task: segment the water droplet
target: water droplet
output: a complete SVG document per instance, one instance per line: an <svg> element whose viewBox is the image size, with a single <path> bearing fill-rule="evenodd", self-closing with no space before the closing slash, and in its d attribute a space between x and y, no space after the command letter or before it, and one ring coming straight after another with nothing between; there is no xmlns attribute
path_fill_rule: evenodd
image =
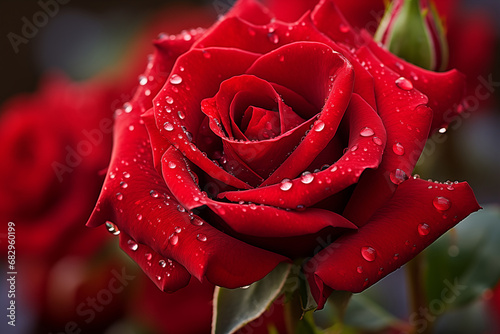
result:
<svg viewBox="0 0 500 334"><path fill-rule="evenodd" d="M109 232L114 235L119 235L120 233L120 231L116 225L111 222L107 221L105 224L106 227Z"/></svg>
<svg viewBox="0 0 500 334"><path fill-rule="evenodd" d="M367 261L371 262L375 260L376 256L376 252L374 248L366 246L365 246L361 248L361 254L363 258Z"/></svg>
<svg viewBox="0 0 500 334"><path fill-rule="evenodd" d="M202 242L208 241L207 240L207 236L203 234L202 235L201 233L197 235L197 240L201 241Z"/></svg>
<svg viewBox="0 0 500 334"><path fill-rule="evenodd" d="M172 97L168 96L166 98L166 102L169 104L173 104L174 100Z"/></svg>
<svg viewBox="0 0 500 334"><path fill-rule="evenodd" d="M443 134L447 132L447 127L445 126L443 127L442 127L437 131L442 134Z"/></svg>
<svg viewBox="0 0 500 334"><path fill-rule="evenodd" d="M403 145L400 143L398 142L393 145L393 152L397 155L401 156L404 155L405 151Z"/></svg>
<svg viewBox="0 0 500 334"><path fill-rule="evenodd" d="M174 74L170 77L170 83L176 85L181 83L182 81L182 77L178 76L180 75Z"/></svg>
<svg viewBox="0 0 500 334"><path fill-rule="evenodd" d="M411 81L410 81L404 77L399 77L395 82L396 85L400 88L407 91L413 89L413 85Z"/></svg>
<svg viewBox="0 0 500 334"><path fill-rule="evenodd" d="M180 238L176 235L172 235L169 240L171 245L174 246L178 243L179 239Z"/></svg>
<svg viewBox="0 0 500 334"><path fill-rule="evenodd" d="M396 169L390 173L390 181L397 185L401 183L407 179L407 175L406 174L403 170L399 169Z"/></svg>
<svg viewBox="0 0 500 334"><path fill-rule="evenodd" d="M150 196L154 198L158 198L159 195L157 191L153 190L150 191Z"/></svg>
<svg viewBox="0 0 500 334"><path fill-rule="evenodd" d="M164 125L164 129L167 131L172 131L174 129L173 125L168 122L165 122Z"/></svg>
<svg viewBox="0 0 500 334"><path fill-rule="evenodd" d="M166 261L162 259L163 260L159 260L159 265L163 268L167 267L166 266Z"/></svg>
<svg viewBox="0 0 500 334"><path fill-rule="evenodd" d="M143 218L144 217L140 214L137 214L137 220L141 221Z"/></svg>
<svg viewBox="0 0 500 334"><path fill-rule="evenodd" d="M176 163L173 161L169 161L168 164L167 164L170 169L172 169L176 168Z"/></svg>
<svg viewBox="0 0 500 334"><path fill-rule="evenodd" d="M142 75L141 75L138 77L139 83L142 87L143 86L147 84L148 80L146 76Z"/></svg>
<svg viewBox="0 0 500 334"><path fill-rule="evenodd" d="M180 205L178 205L177 208L178 211L182 213L184 213L186 211L184 207Z"/></svg>
<svg viewBox="0 0 500 334"><path fill-rule="evenodd" d="M181 119L185 119L185 115L183 111L178 111L178 117Z"/></svg>
<svg viewBox="0 0 500 334"><path fill-rule="evenodd" d="M127 243L130 250L131 249L132 251L136 251L138 249L138 245L134 240L130 239Z"/></svg>
<svg viewBox="0 0 500 334"><path fill-rule="evenodd" d="M380 146L384 143L383 142L379 137L373 137L372 139L375 144L379 146Z"/></svg>
<svg viewBox="0 0 500 334"><path fill-rule="evenodd" d="M280 55L279 57L279 61L282 62L283 62L285 58L284 55Z"/></svg>
<svg viewBox="0 0 500 334"><path fill-rule="evenodd" d="M121 183L120 181L120 187L124 189L128 187L128 184L126 182L122 181Z"/></svg>
<svg viewBox="0 0 500 334"><path fill-rule="evenodd" d="M202 52L203 56L207 59L211 58L211 55L208 51L204 50Z"/></svg>
<svg viewBox="0 0 500 334"><path fill-rule="evenodd" d="M305 184L310 184L314 179L314 175L312 173L305 171L307 172L302 173L301 180L302 183Z"/></svg>
<svg viewBox="0 0 500 334"><path fill-rule="evenodd" d="M418 233L422 236L428 235L430 231L430 228L428 224L424 223L420 223L417 228L418 229Z"/></svg>
<svg viewBox="0 0 500 334"><path fill-rule="evenodd" d="M124 197L123 194L119 193L116 193L116 196L117 200L121 201L123 198Z"/></svg>
<svg viewBox="0 0 500 334"><path fill-rule="evenodd" d="M290 179L283 179L281 182L280 189L284 191L287 191L292 188L293 184Z"/></svg>
<svg viewBox="0 0 500 334"><path fill-rule="evenodd" d="M128 179L129 177L130 179L130 174L127 172L123 172L123 177Z"/></svg>
<svg viewBox="0 0 500 334"><path fill-rule="evenodd" d="M353 152L354 152L358 149L358 145L356 144L352 147L351 147L350 151Z"/></svg>
<svg viewBox="0 0 500 334"><path fill-rule="evenodd" d="M268 38L271 43L275 44L279 43L279 36L273 31L268 33Z"/></svg>
<svg viewBox="0 0 500 334"><path fill-rule="evenodd" d="M150 261L152 258L152 254L150 253L146 253L145 256L148 261Z"/></svg>
<svg viewBox="0 0 500 334"><path fill-rule="evenodd" d="M393 260L398 260L399 258L399 253L395 253L393 256Z"/></svg>
<svg viewBox="0 0 500 334"><path fill-rule="evenodd" d="M363 274L363 270L362 266L358 266L356 269L357 272L361 274L362 272Z"/></svg>
<svg viewBox="0 0 500 334"><path fill-rule="evenodd" d="M340 23L339 28L339 29L342 33L346 33L350 31L350 30L349 26L343 23Z"/></svg>
<svg viewBox="0 0 500 334"><path fill-rule="evenodd" d="M397 62L396 61L395 65L398 69L402 71L403 69L404 71L404 67L401 63Z"/></svg>
<svg viewBox="0 0 500 334"><path fill-rule="evenodd" d="M370 128L368 127L363 128L360 132L360 135L364 137L368 137L374 135L374 131Z"/></svg>
<svg viewBox="0 0 500 334"><path fill-rule="evenodd" d="M447 198L440 196L434 198L433 203L434 207L439 211L445 211L449 209L451 205L450 201Z"/></svg>
<svg viewBox="0 0 500 334"><path fill-rule="evenodd" d="M135 129L134 125L131 125L128 127L129 131L133 131Z"/></svg>
<svg viewBox="0 0 500 334"><path fill-rule="evenodd" d="M126 113L130 113L131 112L133 108L132 104L131 104L127 102L127 104L126 102L123 106L123 108Z"/></svg>
<svg viewBox="0 0 500 334"><path fill-rule="evenodd" d="M317 120L314 124L314 130L317 132L321 132L324 128L325 127L325 123L321 120Z"/></svg>

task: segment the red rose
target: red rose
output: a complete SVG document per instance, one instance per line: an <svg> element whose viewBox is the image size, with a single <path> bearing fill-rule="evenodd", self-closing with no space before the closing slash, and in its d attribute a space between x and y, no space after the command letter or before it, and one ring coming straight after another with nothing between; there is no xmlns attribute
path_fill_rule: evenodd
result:
<svg viewBox="0 0 500 334"><path fill-rule="evenodd" d="M120 231L121 246L164 291L174 291L188 284L191 276L228 288L244 286L262 278L279 263L306 256L314 256L302 266L320 308L331 289L361 291L405 263L459 221L479 207L467 183L440 184L409 177L429 135L458 115L465 79L456 71L437 73L424 70L405 62L374 43L368 34L355 30L342 16L332 1L323 1L294 24L274 20L270 12L253 1L240 1L225 17L208 30L196 30L176 36L167 36L156 41L157 50L149 64L134 98L116 114L114 151L102 193L88 225L97 226L110 219Z"/></svg>

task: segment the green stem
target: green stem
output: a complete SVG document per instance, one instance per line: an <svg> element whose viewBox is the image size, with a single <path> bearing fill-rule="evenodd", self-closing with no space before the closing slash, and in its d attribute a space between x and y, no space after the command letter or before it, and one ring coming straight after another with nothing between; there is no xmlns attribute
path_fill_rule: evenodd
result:
<svg viewBox="0 0 500 334"><path fill-rule="evenodd" d="M423 254L418 254L413 260L409 262L406 268L406 274L408 286L411 309L412 314L416 314L417 318L412 320L415 324L427 323L425 327L419 327L418 334L428 334L432 333L432 324L426 319L422 313L422 310L427 308L428 306L425 290L423 267L424 263L424 258ZM417 328L414 327L412 333L417 333Z"/></svg>

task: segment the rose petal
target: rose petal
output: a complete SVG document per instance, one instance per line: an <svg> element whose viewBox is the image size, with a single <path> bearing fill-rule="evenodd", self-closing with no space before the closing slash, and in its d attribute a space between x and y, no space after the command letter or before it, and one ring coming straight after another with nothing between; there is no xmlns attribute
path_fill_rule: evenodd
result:
<svg viewBox="0 0 500 334"><path fill-rule="evenodd" d="M201 101L207 97L214 96L218 90L220 84L226 79L242 73L257 59L258 55L239 50L229 49L212 48L204 50L192 50L179 57L169 79L164 87L154 100L154 107L157 126L164 137L168 139L171 144L181 150L184 155L207 173L227 184L238 188L247 189L251 187L215 164L197 148L195 144L190 142L190 136L197 133L204 119L204 114L200 110ZM183 74L181 68L190 68L189 74Z"/></svg>
<svg viewBox="0 0 500 334"><path fill-rule="evenodd" d="M238 17L253 24L259 25L263 25L269 23L273 17L272 13L264 6L257 1L253 0L238 0L231 8L229 12L225 16L225 18L232 17Z"/></svg>
<svg viewBox="0 0 500 334"><path fill-rule="evenodd" d="M400 185L389 202L385 205L371 218L369 223L364 226L356 233L351 233L341 237L310 260L304 269L307 274L313 295L321 308L326 300L329 289L357 292L362 291L410 260L426 247L468 215L481 208L476 201L472 191L467 183L462 183L450 185L444 184L438 184L418 179L409 179ZM449 201L449 208L445 204L440 210L433 204L437 198L444 198L443 202Z"/></svg>
<svg viewBox="0 0 500 334"><path fill-rule="evenodd" d="M289 182L289 189L284 182L260 188L240 191L233 191L222 193L219 197L225 197L231 201L244 201L265 204L285 208L296 208L300 206L309 207L357 182L360 175L367 168L377 168L381 161L386 139L386 134L384 126L379 116L359 95L353 93L351 101L345 116L349 127L350 138L348 148L343 157L336 162L326 170L297 178ZM374 133L369 136L359 135L368 128ZM373 136L379 138L379 145L373 142Z"/></svg>
<svg viewBox="0 0 500 334"><path fill-rule="evenodd" d="M137 263L159 289L166 292L173 292L182 288L188 285L190 280L191 276L187 270L177 262L162 257L145 245L140 245L127 235L121 231L120 236L120 248L126 253Z"/></svg>
<svg viewBox="0 0 500 334"><path fill-rule="evenodd" d="M268 206L259 206L250 203L244 204L227 203L215 201L209 198L201 190L190 173L190 168L188 163L181 153L171 147L165 154L163 161L163 174L167 184L173 195L185 206L190 209L206 205L227 223L229 227L236 232L251 236L283 238L315 233L326 227L351 228L357 227L341 216L333 212L320 209L308 209L301 212L284 210Z"/></svg>
<svg viewBox="0 0 500 334"><path fill-rule="evenodd" d="M414 89L402 88L398 86L399 75L384 67L380 66L380 61L365 47L358 49L357 54L359 58L365 65L374 78L378 112L387 131L387 143L381 164L377 169L364 174L357 186L343 214L359 227L368 221L369 217L393 195L396 185L391 179L391 173L396 173L401 170L400 174L410 176L426 142L432 117L432 113L425 105L428 101L425 95ZM364 210L358 210L361 205Z"/></svg>
<svg viewBox="0 0 500 334"><path fill-rule="evenodd" d="M323 0L316 6L311 15L312 20L317 28L337 43L341 43L353 46L357 45L358 41L360 38L348 21L347 21L339 10L336 4L331 0Z"/></svg>
<svg viewBox="0 0 500 334"><path fill-rule="evenodd" d="M352 67L345 58L324 44L313 42L296 42L275 50L259 58L247 72L268 81L282 85L307 98L309 102L321 111L317 121L321 128L309 132L304 139L281 166L264 182L262 186L278 182L285 178L293 178L303 171L313 161L317 154L323 150L334 135L344 112L347 107L352 89L353 75ZM318 60L313 63L307 61L312 58ZM295 71L289 71L291 67Z"/></svg>
<svg viewBox="0 0 500 334"><path fill-rule="evenodd" d="M368 45L371 52L390 69L411 81L414 87L418 90L427 95L429 100L428 105L432 110L434 115L430 133L431 134L450 123L460 112L463 108L459 107L465 95L466 87L466 83L465 76L456 70L452 70L447 72L435 72L426 70L405 61L397 57L371 40Z"/></svg>
<svg viewBox="0 0 500 334"><path fill-rule="evenodd" d="M147 131L140 116L150 105L150 98L144 92L149 88L153 94L159 89L156 81L148 81L144 86L140 86L131 103L117 114L115 125L115 142L111 162L104 186L95 209L87 225L98 226L107 221L112 221L138 244L146 245L163 258L175 260L187 269L190 274L201 280L206 279L215 284L231 288L250 284L262 278L279 263L288 259L282 256L251 246L222 233L199 218L186 212L171 195L163 180L154 168L150 144L147 139ZM146 73L161 79L161 73L169 73L168 65L169 61L160 50L155 53L153 60ZM232 252L225 251L232 248ZM134 130L130 131L132 125Z"/></svg>

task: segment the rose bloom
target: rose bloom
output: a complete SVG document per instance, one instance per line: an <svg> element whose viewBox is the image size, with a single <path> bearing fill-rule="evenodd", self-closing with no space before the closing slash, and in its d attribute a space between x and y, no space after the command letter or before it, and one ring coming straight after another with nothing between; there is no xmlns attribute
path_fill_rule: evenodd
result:
<svg viewBox="0 0 500 334"><path fill-rule="evenodd" d="M273 18L273 14L255 1L238 1L231 11L208 30L198 29L174 36L162 36L155 42L156 48L133 99L116 112L112 158L100 197L88 225L97 226L106 222L110 230L120 230L120 245L163 291L175 291L187 285L192 277L228 288L242 287L261 279L280 263L303 258L303 270L320 309L332 290L362 291L405 263L470 213L480 208L467 183L440 183L422 180L411 174L428 137L463 111L464 76L454 70L442 73L424 70L402 60L375 43L369 34L350 25L332 1L322 1L295 22L287 23Z"/></svg>

